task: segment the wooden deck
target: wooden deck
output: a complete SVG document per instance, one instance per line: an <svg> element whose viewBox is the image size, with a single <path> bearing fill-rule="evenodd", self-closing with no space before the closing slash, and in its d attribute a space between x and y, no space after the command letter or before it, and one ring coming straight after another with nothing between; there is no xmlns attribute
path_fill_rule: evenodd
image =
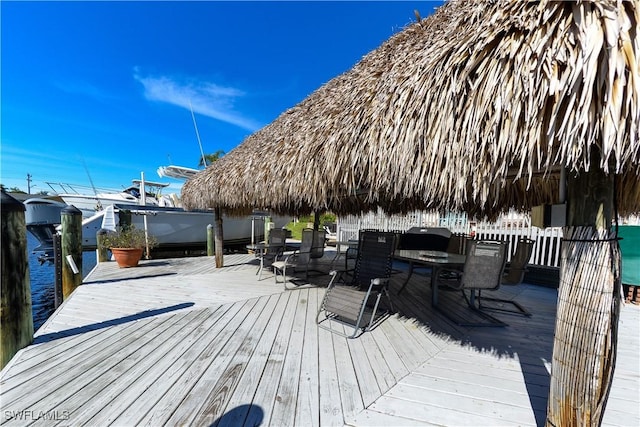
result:
<svg viewBox="0 0 640 427"><path fill-rule="evenodd" d="M224 269L214 269L212 258L187 258L146 261L136 269L118 269L114 262L101 264L39 330L32 345L18 353L0 375L2 425L114 425L121 426L144 425L386 426L399 425L543 425L545 418L557 291L530 285L502 289L502 297L515 297L533 313L532 318L497 314L511 326L502 328L459 327L429 307L430 293L425 276L415 275L401 295L394 295L397 313L383 321L376 329L351 340L317 327L314 319L325 289L315 287L284 291L269 272L257 281L255 260L249 255L226 256ZM640 426L640 308L626 304L622 309L617 367L603 425L611 426ZM469 316L457 293L441 292L441 305L460 316ZM406 275L401 271L393 277L392 290L398 290ZM343 325L334 322L331 326L343 332ZM321 283L329 282L326 276L313 279Z"/></svg>

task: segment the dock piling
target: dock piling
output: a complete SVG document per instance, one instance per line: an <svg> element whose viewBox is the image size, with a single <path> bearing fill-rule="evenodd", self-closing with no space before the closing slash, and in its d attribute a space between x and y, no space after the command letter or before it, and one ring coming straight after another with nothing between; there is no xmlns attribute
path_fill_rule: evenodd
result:
<svg viewBox="0 0 640 427"><path fill-rule="evenodd" d="M62 256L62 284L63 300L68 298L71 294L82 282L83 277L82 270L82 212L74 206L68 206L61 211L61 218L62 234L61 238ZM77 268L77 274L74 270L71 263L66 261L70 255Z"/></svg>
<svg viewBox="0 0 640 427"><path fill-rule="evenodd" d="M102 242L108 232L106 229L101 229L97 231L96 236L97 246L96 253L97 263L107 262L109 259L108 253L108 249L102 245Z"/></svg>
<svg viewBox="0 0 640 427"><path fill-rule="evenodd" d="M14 355L32 342L34 329L33 323L27 248L27 244L25 216L25 206L2 190L0 203L1 221L1 290L0 322L2 326L0 330L0 369L5 367Z"/></svg>

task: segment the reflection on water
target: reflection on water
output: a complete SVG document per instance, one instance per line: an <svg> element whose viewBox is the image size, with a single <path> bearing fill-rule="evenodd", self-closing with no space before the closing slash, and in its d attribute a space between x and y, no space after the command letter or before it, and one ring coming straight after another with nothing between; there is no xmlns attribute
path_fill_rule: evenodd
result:
<svg viewBox="0 0 640 427"><path fill-rule="evenodd" d="M27 246L29 257L29 266L34 330L36 330L45 322L55 309L55 297L54 293L55 279L54 280L55 269L53 263L46 262L42 264L37 260L40 253L34 253L33 249L39 245L37 239L27 232ZM82 273L86 276L96 264L96 258L95 251L87 251L83 253L83 268Z"/></svg>

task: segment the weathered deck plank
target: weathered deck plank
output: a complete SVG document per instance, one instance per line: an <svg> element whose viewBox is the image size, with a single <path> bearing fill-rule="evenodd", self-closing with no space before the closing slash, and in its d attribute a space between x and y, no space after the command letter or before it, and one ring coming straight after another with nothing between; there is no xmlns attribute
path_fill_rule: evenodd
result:
<svg viewBox="0 0 640 427"><path fill-rule="evenodd" d="M238 382L246 361L247 353L253 344L253 338L251 332L264 313L269 299L257 299L246 305L244 310L237 317L239 321L233 331L217 350L217 354L213 357L197 382L166 422L169 425L188 425L197 420L197 425L210 425L220 416L226 401ZM123 419L120 424L132 425L138 422L132 418L133 423ZM240 355L236 362L236 355Z"/></svg>
<svg viewBox="0 0 640 427"><path fill-rule="evenodd" d="M295 414L295 425L302 425L312 427L320 427L320 406L319 389L318 384L320 383L319 364L318 360L320 351L326 351L319 348L318 329L315 324L315 317L318 310L318 292L311 292L307 291L299 291L306 298L307 304L306 316L304 320L304 344L302 348L302 362L300 370L299 381Z"/></svg>
<svg viewBox="0 0 640 427"><path fill-rule="evenodd" d="M272 312L251 358L248 362L244 372L236 388L226 403L226 416L220 419L219 426L232 426L243 425L251 410L251 405L246 402L254 402L256 398L256 393L273 346L281 319L277 316L272 314L283 312L289 299L276 295L270 297L272 300L267 309L271 308Z"/></svg>
<svg viewBox="0 0 640 427"><path fill-rule="evenodd" d="M335 351L333 340L334 334L327 330L322 328L317 328L318 332L318 346L319 356L318 356L320 407L320 425L325 426L342 426L344 423L341 399L340 396L340 381L338 375L336 358L334 357Z"/></svg>
<svg viewBox="0 0 640 427"><path fill-rule="evenodd" d="M87 415L91 416L106 406L127 387L131 388L137 396L141 391L135 389L134 382L154 369L162 369L166 362L176 357L183 337L188 334L192 334L209 316L205 310L178 314L165 318L163 324L156 330L157 334L145 335L142 346L132 354L119 358L115 354L110 360L115 363L112 367L105 366L105 370L91 377L88 383L57 406L54 411L69 411L73 416L74 422L82 419L80 409Z"/></svg>
<svg viewBox="0 0 640 427"><path fill-rule="evenodd" d="M114 263L102 264L37 333L34 344L18 353L0 375L0 395L5 425L216 425L301 425L320 426L371 425L544 425L555 315L556 290L527 285L503 289L500 296L517 299L535 314L530 318L505 314L495 314L511 325L505 328L472 328L459 326L430 308L430 289L425 276L415 275L400 296L395 294L406 276L402 271L392 277L391 288L397 313L353 341L316 326L315 315L325 289L305 287L287 292L268 273L258 282L254 257L245 255L226 257L224 269L215 269L211 258L192 258L147 261L140 269L116 269ZM636 425L640 424L640 364L638 328L640 308L625 305L621 318L617 368L603 425ZM470 316L458 293L441 292L443 305L462 316ZM344 325L331 321L329 325L344 333ZM327 284L327 277L313 277L314 283Z"/></svg>

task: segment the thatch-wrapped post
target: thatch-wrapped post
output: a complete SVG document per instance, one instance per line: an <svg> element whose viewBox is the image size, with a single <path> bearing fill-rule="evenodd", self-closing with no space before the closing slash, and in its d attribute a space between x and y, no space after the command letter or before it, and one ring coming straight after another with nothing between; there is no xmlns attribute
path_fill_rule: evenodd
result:
<svg viewBox="0 0 640 427"><path fill-rule="evenodd" d="M219 207L214 209L215 215L215 236L214 240L215 246L215 260L216 268L220 268L224 267L223 246L223 225L222 212Z"/></svg>
<svg viewBox="0 0 640 427"><path fill-rule="evenodd" d="M31 343L33 336L33 324L27 249L25 214L25 206L2 190L0 203L1 221L1 275L0 342L1 354L0 369L4 367L18 351Z"/></svg>
<svg viewBox="0 0 640 427"><path fill-rule="evenodd" d="M615 365L618 320L620 307L621 263L620 252L615 231L610 229L614 215L614 180L612 175L606 175L600 169L596 169L568 179L568 226L564 228L563 233L560 279L557 314L554 341L550 393L548 403L547 426L598 426L602 421Z"/></svg>
<svg viewBox="0 0 640 427"><path fill-rule="evenodd" d="M61 221L62 235L61 239L62 255L62 284L63 300L68 298L71 294L82 282L82 212L74 206L68 206L61 211ZM72 259L77 269L76 273L70 264ZM69 256L71 260L67 260Z"/></svg>

